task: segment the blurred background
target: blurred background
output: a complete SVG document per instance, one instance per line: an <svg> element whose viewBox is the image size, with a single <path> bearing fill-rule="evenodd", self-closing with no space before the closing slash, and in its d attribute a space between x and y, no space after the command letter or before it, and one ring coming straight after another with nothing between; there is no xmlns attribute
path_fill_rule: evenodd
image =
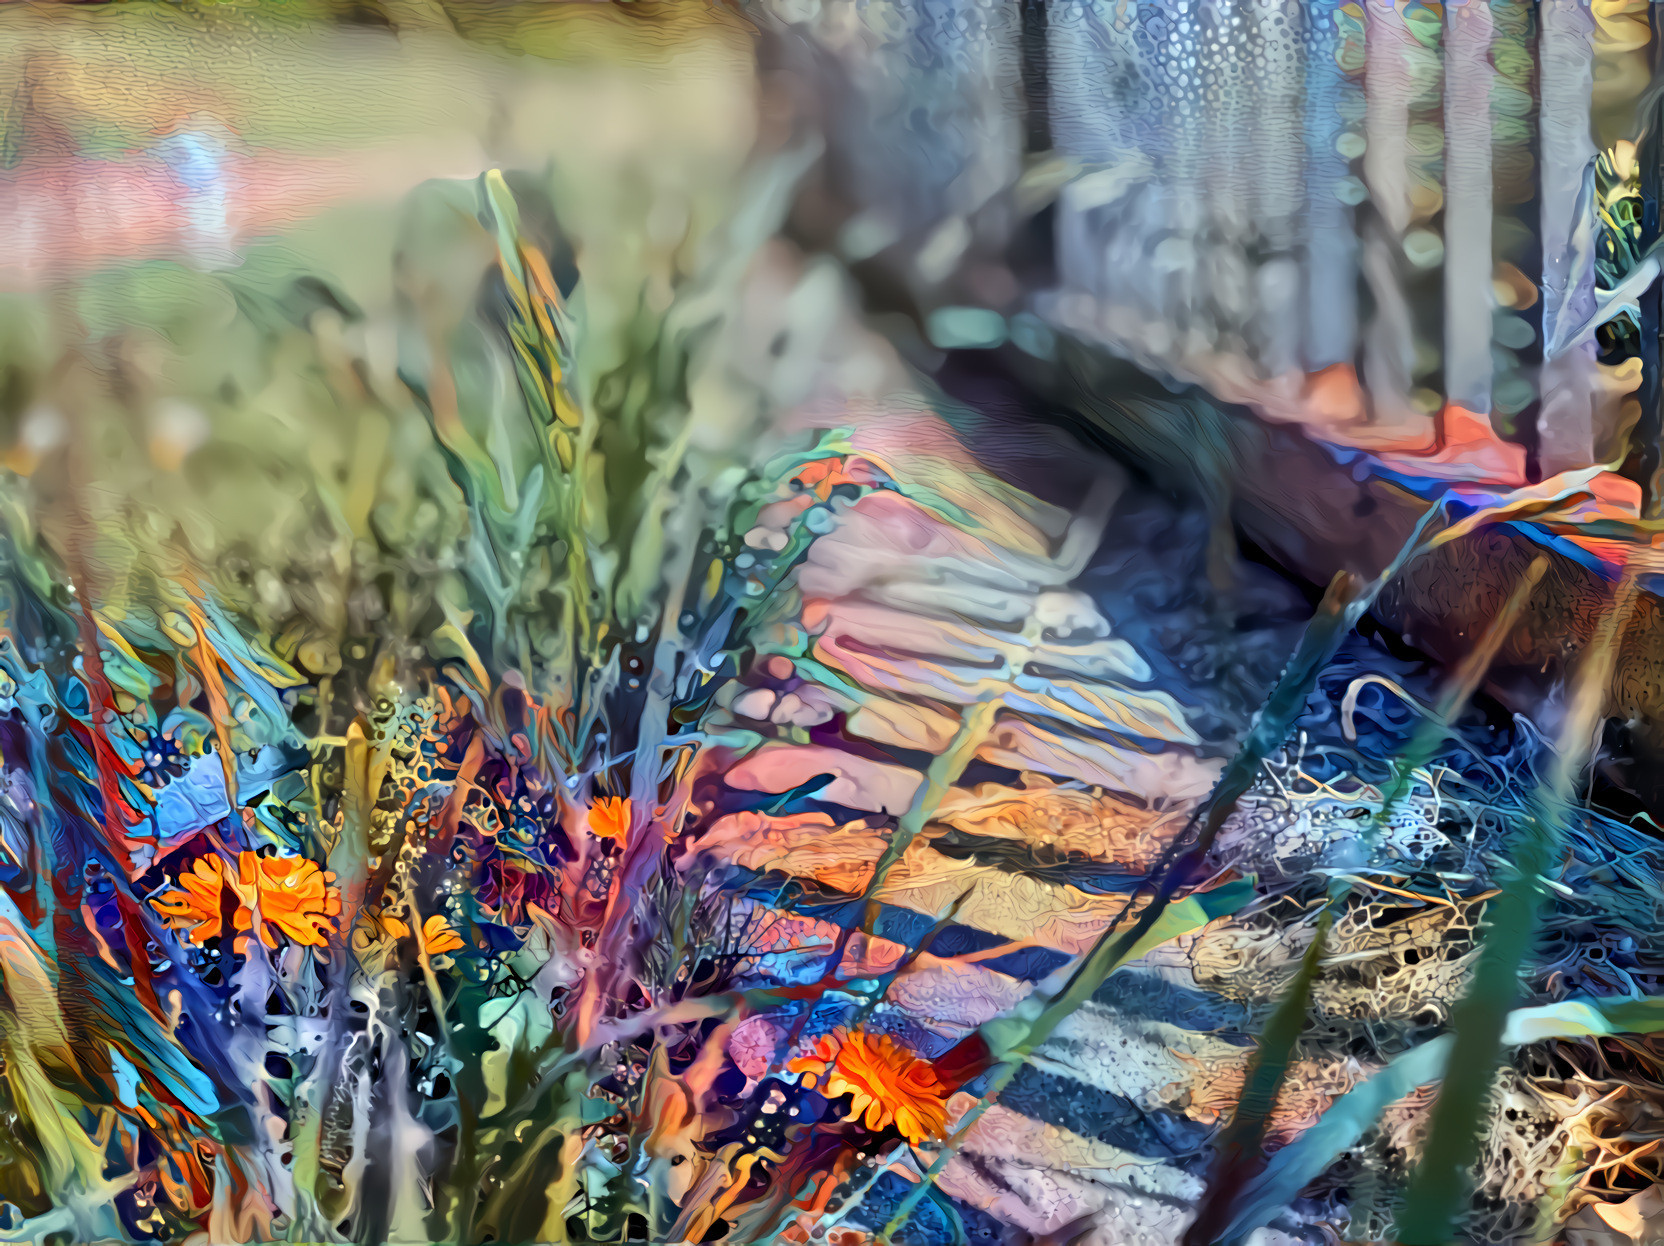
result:
<svg viewBox="0 0 1664 1246"><path fill-rule="evenodd" d="M81 418L55 391L77 383L126 413L81 447L120 459L123 491L223 497L208 542L265 541L261 563L290 557L296 493L263 483L389 437L356 400L323 418L274 364L283 339L335 318L364 353L363 396L394 405L400 202L419 183L501 167L537 182L587 273L588 315L615 328L689 272L735 221L740 171L777 156L795 162L789 208L770 256L814 269L783 313L824 321L834 303L862 320L874 342L839 341L832 399L894 391L875 348L975 411L1099 447L1243 534L1302 582L1383 565L1427 500L1455 486L1480 496L1594 467L1592 513L1651 514L1658 466L1657 293L1653 286L1652 25L1641 0L1450 4L798 3L709 7L409 4L153 7L18 5L4 12L4 367L9 462L24 476ZM1620 555L1600 538L1512 528L1424 563L1381 603L1383 622L1432 656L1452 660L1533 544L1551 547L1553 612L1505 652L1491 683L1515 709L1533 710L1592 621L1580 602ZM1649 597L1614 683L1614 710L1630 725L1607 774L1650 806L1661 710L1647 652L1660 625ZM789 343L771 367L795 406L821 401Z"/></svg>

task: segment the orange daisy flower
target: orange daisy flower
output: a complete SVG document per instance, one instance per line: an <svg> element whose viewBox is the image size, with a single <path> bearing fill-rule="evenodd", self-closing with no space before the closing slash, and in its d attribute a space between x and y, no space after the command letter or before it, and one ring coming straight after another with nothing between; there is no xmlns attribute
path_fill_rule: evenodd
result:
<svg viewBox="0 0 1664 1246"><path fill-rule="evenodd" d="M422 944L424 952L430 957L444 954L465 947L465 942L449 923L446 917L440 914L433 914L424 921L422 932Z"/></svg>
<svg viewBox="0 0 1664 1246"><path fill-rule="evenodd" d="M602 797L596 799L588 812L587 823L591 832L600 838L614 840L622 846L627 843L631 820L631 801L625 797Z"/></svg>
<svg viewBox="0 0 1664 1246"><path fill-rule="evenodd" d="M893 1125L912 1144L946 1135L948 1090L930 1065L886 1035L850 1034L840 1030L821 1037L812 1053L787 1061L786 1071L802 1075L806 1087L817 1087L829 1098L852 1097L851 1111L844 1121L862 1120L873 1131Z"/></svg>
<svg viewBox="0 0 1664 1246"><path fill-rule="evenodd" d="M426 919L422 928L422 950L430 957L448 953L467 945L442 914L433 914ZM366 911L363 918L370 926L372 939L377 928L384 937L396 939L408 937L411 933L410 926L402 919L386 912L371 913Z"/></svg>
<svg viewBox="0 0 1664 1246"><path fill-rule="evenodd" d="M334 930L333 918L342 911L338 888L327 885L334 877L306 858L262 857L246 850L240 854L235 875L224 860L215 854L197 859L189 871L178 876L179 889L156 897L151 904L176 928L190 927L189 938L198 945L223 934L222 897L227 888L235 894L233 925L239 933L251 930L256 905L261 915L260 940L269 947L276 947L272 926L302 945L325 946ZM247 939L238 937L237 950L245 948Z"/></svg>
<svg viewBox="0 0 1664 1246"><path fill-rule="evenodd" d="M791 479L821 501L826 501L836 486L843 484L861 484L867 482L847 472L844 459L837 456L806 462Z"/></svg>

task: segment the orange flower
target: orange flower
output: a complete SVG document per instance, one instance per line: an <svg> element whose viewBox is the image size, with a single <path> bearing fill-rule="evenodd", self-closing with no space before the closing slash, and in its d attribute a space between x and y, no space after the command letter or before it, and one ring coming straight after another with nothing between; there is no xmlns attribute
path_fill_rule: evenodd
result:
<svg viewBox="0 0 1664 1246"><path fill-rule="evenodd" d="M813 1053L787 1061L786 1071L803 1075L804 1084L812 1088L821 1083L823 1094L830 1098L852 1096L852 1108L845 1121L863 1120L868 1129L879 1130L891 1124L912 1143L945 1136L947 1121L946 1099L948 1091L929 1063L919 1058L886 1035L848 1034L840 1030L820 1038Z"/></svg>
<svg viewBox="0 0 1664 1246"><path fill-rule="evenodd" d="M422 950L430 957L447 953L466 946L465 942L450 925L447 918L441 914L433 914L423 923ZM374 930L378 928L382 933L382 937L396 939L408 937L411 933L410 926L402 919L386 912L371 913L366 910L364 917Z"/></svg>
<svg viewBox="0 0 1664 1246"><path fill-rule="evenodd" d="M177 880L181 890L167 892L153 899L152 904L166 919L169 925L178 928L195 924L188 937L199 945L221 934L223 927L220 900L225 886L224 863L220 857L211 855L197 859L189 872L181 874ZM248 930L250 923L248 912L240 900L236 912L239 929Z"/></svg>
<svg viewBox="0 0 1664 1246"><path fill-rule="evenodd" d="M424 952L430 957L447 953L465 947L465 942L450 925L445 916L439 914L435 914L428 917L423 925L422 943Z"/></svg>
<svg viewBox="0 0 1664 1246"><path fill-rule="evenodd" d="M844 458L830 457L805 463L793 477L793 482L799 484L821 501L827 501L835 487L842 484L861 484L867 482L846 472Z"/></svg>
<svg viewBox="0 0 1664 1246"><path fill-rule="evenodd" d="M222 857L212 855L200 858L178 880L180 889L156 897L151 903L175 928L190 927L189 938L198 945L223 933L222 898L228 887L235 896L233 923L236 932L250 931L256 904L261 915L260 939L269 947L277 946L270 927L274 927L302 945L325 946L334 929L333 917L342 911L338 888L326 885L334 876L322 871L315 862L302 858L261 857L250 851L240 853L234 877ZM245 948L247 939L238 937L237 950Z"/></svg>
<svg viewBox="0 0 1664 1246"><path fill-rule="evenodd" d="M631 801L624 797L602 797L595 800L588 813L587 821L590 831L599 838L614 840L622 846L627 843L631 819Z"/></svg>

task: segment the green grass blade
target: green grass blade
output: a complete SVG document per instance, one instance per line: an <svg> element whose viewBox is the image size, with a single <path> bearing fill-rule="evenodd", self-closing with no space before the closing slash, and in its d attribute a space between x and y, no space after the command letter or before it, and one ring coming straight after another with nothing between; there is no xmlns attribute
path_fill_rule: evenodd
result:
<svg viewBox="0 0 1664 1246"><path fill-rule="evenodd" d="M1403 1246L1439 1246L1451 1240L1453 1223L1467 1191L1469 1171L1477 1158L1482 1117L1500 1055L1506 1016L1518 996L1520 971L1536 927L1542 888L1539 880L1559 860L1565 822L1572 805L1574 787L1588 757L1615 666L1621 635L1637 601L1634 575L1626 574L1580 665L1549 781L1535 796L1532 813L1518 835L1512 856L1516 867L1487 911L1488 924L1471 984L1452 1014L1455 1037L1448 1076L1434 1107L1427 1146L1409 1185L1398 1234Z"/></svg>
<svg viewBox="0 0 1664 1246"><path fill-rule="evenodd" d="M1328 936L1352 889L1349 879L1333 880L1312 940L1261 1037L1233 1117L1219 1143L1219 1157L1213 1180L1185 1239L1187 1246L1203 1246L1216 1240L1244 1184L1263 1163L1263 1144L1267 1123L1282 1088L1296 1041L1305 1024L1314 985L1326 950ZM1431 715L1421 722L1402 754L1395 760L1380 808L1360 836L1366 851L1373 847L1386 823L1412 787L1414 773L1430 761L1474 693L1547 567L1547 559L1539 557L1531 564L1474 649L1464 660Z"/></svg>

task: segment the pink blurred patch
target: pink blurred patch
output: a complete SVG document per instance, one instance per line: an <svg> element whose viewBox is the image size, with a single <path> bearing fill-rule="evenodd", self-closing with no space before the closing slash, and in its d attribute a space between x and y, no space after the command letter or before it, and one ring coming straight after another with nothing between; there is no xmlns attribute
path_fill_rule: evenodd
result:
<svg viewBox="0 0 1664 1246"><path fill-rule="evenodd" d="M727 1049L736 1066L749 1079L759 1079L766 1073L777 1044L782 1036L782 1031L768 1018L759 1016L747 1019L735 1027L728 1040Z"/></svg>

